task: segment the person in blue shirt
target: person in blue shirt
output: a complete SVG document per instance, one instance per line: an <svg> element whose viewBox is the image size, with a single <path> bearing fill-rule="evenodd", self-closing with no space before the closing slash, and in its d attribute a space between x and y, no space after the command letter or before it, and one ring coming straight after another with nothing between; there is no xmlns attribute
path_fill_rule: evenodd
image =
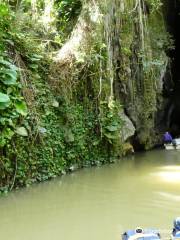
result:
<svg viewBox="0 0 180 240"><path fill-rule="evenodd" d="M173 139L170 133L169 132L165 132L164 137L163 135L163 140L165 144L168 144L172 143Z"/></svg>

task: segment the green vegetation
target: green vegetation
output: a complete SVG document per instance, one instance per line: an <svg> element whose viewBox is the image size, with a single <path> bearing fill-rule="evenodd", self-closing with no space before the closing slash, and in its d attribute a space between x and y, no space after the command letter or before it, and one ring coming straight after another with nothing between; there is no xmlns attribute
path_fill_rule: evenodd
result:
<svg viewBox="0 0 180 240"><path fill-rule="evenodd" d="M66 99L70 97L63 94L56 94L49 83L49 68L51 64L51 51L56 50L57 46L62 43L69 34L72 29L72 24L77 20L77 16L81 9L81 5L80 1L56 1L53 9L51 9L52 13L59 12L60 16L56 19L48 22L50 28L45 28L41 21L45 8L44 1L38 1L37 5L31 5L29 1L23 1L15 3L2 3L0 7L0 36L1 40L0 53L0 74L1 78L0 107L1 114L0 121L0 128L1 132L0 143L1 164L0 167L0 191L8 191L15 187L26 186L37 181L42 181L81 167L102 164L110 160L110 146L115 139L117 139L121 123L118 121L116 112L109 109L108 104L103 101L101 115L97 106L98 100L91 101L93 93L96 89L86 89L87 81L86 76L73 94L73 102ZM96 66L91 57L89 60L89 73ZM84 69L80 72L83 74Z"/></svg>
<svg viewBox="0 0 180 240"><path fill-rule="evenodd" d="M14 135L16 133L21 134L20 129L26 131L20 124L27 115L27 107L23 97L21 93L22 87L20 80L21 76L20 69L16 66L15 62L17 57L17 52L13 50L14 46L14 38L16 38L15 31L12 24L14 20L14 17L7 5L1 3L0 8L0 12L1 20L0 24L1 32L0 38L1 43L0 50L1 48L0 59L0 76L1 80L0 84L1 88L0 97L0 108L1 114L0 125L1 133L0 142L0 146L3 147L7 145Z"/></svg>
<svg viewBox="0 0 180 240"><path fill-rule="evenodd" d="M57 0L55 2L55 8L58 15L59 16L56 21L57 31L58 29L58 34L61 35L61 39L64 40L68 37L73 29L74 25L76 24L77 18L79 15L81 11L82 7L82 2L79 0L68 0L64 1L60 0L61 1Z"/></svg>
<svg viewBox="0 0 180 240"><path fill-rule="evenodd" d="M161 0L150 0L145 2L151 13L145 12L145 7L140 5L142 1L136 6L134 1L127 1L122 8L115 0L112 4L98 7L102 12L99 16L103 16L97 29L94 24L92 28L87 24L84 28L90 39L86 47L86 53L79 54L77 61L60 67L53 59L57 52L69 38L81 12L86 11L82 16L86 22L90 21L90 10L83 7L86 2L77 0L36 1L22 0L20 1L6 1L0 4L0 136L0 191L7 191L20 186L26 186L34 182L46 180L79 168L102 164L113 161L113 159L126 153L126 147L132 148L128 140L125 144L120 132L125 124L121 118L121 113L124 107L135 124L140 143L146 148L153 146L152 139L154 132L154 122L158 95L161 90L157 85L166 56L164 52L169 46L170 38L166 32L160 11L161 7ZM157 28L157 21L160 17L160 24Z"/></svg>

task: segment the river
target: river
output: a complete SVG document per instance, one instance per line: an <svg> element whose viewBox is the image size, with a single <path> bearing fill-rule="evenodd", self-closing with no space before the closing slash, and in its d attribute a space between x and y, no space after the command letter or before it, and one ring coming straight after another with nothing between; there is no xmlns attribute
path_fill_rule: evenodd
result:
<svg viewBox="0 0 180 240"><path fill-rule="evenodd" d="M159 228L163 232L170 231L173 219L180 214L180 152L176 151L155 150L150 152L142 153L138 153L134 156L130 156L115 164L81 170L70 175L66 175L51 181L35 185L28 188L15 191L5 196L0 198L0 238L4 240L109 240L116 240L121 239L121 234L124 230L138 226L155 228Z"/></svg>

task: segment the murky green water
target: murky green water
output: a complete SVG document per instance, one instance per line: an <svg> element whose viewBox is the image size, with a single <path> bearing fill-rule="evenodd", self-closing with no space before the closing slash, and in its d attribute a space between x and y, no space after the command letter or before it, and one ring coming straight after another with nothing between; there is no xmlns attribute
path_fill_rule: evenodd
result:
<svg viewBox="0 0 180 240"><path fill-rule="evenodd" d="M180 151L169 151L162 150L138 154L134 157L129 157L122 162L112 165L99 168L86 169L61 178L12 193L7 196L0 199L0 239L5 240L91 240L116 240L120 239L120 233L129 228L133 228L137 226L148 227L156 227L163 230L170 229L172 221L176 216L180 215Z"/></svg>

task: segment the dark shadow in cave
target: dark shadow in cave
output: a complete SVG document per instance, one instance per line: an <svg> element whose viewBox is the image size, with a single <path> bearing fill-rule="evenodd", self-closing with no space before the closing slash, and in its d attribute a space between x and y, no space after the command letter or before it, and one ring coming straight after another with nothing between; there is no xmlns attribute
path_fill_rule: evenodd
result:
<svg viewBox="0 0 180 240"><path fill-rule="evenodd" d="M170 68L171 74L167 69L167 73L164 80L164 87L163 96L167 99L167 103L165 113L166 117L163 119L166 121L166 125L167 129L171 132L174 137L176 137L180 136L180 1L178 0L166 0L165 6L166 8L166 19L168 32L171 34L174 39L174 49L170 50L167 55L171 58Z"/></svg>

